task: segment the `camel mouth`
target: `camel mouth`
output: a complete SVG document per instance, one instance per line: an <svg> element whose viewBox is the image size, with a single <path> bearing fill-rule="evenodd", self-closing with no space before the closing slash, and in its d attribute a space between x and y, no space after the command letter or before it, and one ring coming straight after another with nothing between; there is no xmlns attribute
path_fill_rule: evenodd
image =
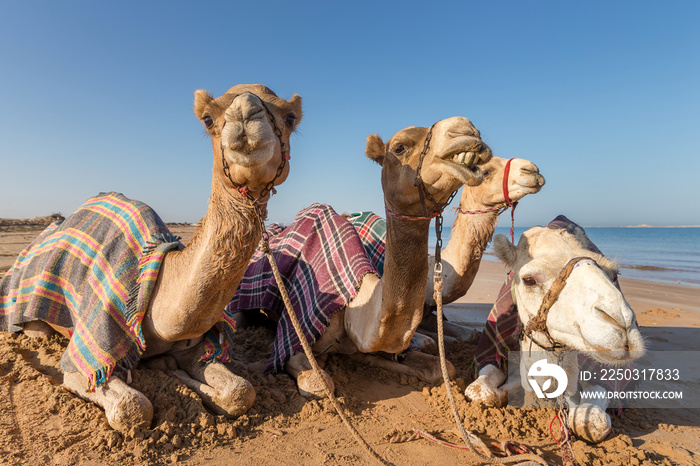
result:
<svg viewBox="0 0 700 466"><path fill-rule="evenodd" d="M275 157L275 145L273 141L252 145L247 144L239 147L231 147L225 148L224 153L227 159L234 164L247 168L254 168L266 164Z"/></svg>
<svg viewBox="0 0 700 466"><path fill-rule="evenodd" d="M530 194L539 192L544 185L544 178L539 177L543 179L534 179L526 181L515 181L515 184L526 194Z"/></svg>
<svg viewBox="0 0 700 466"><path fill-rule="evenodd" d="M470 150L466 151L462 150L457 152L445 154L438 159L449 173L463 183L471 186L479 184L483 179L483 173L478 164L484 163L484 154Z"/></svg>
<svg viewBox="0 0 700 466"><path fill-rule="evenodd" d="M638 329L632 328L627 332L625 344L618 348L606 348L595 345L583 340L585 345L584 352L590 357L603 364L614 366L624 365L642 357L646 352L644 341L642 336Z"/></svg>

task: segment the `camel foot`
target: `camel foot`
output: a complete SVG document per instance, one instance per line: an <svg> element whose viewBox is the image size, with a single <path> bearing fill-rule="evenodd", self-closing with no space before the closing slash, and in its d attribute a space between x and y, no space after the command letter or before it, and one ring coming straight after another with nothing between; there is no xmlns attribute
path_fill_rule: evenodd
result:
<svg viewBox="0 0 700 466"><path fill-rule="evenodd" d="M50 325L42 321L36 320L34 321L27 322L22 325L23 333L24 333L31 338L36 338L49 337L57 333Z"/></svg>
<svg viewBox="0 0 700 466"><path fill-rule="evenodd" d="M298 390L300 395L306 398L322 398L326 397L326 391L325 386L327 385L332 394L335 390L334 383L330 375L324 370L320 368L320 377L312 370L301 371L296 378Z"/></svg>
<svg viewBox="0 0 700 466"><path fill-rule="evenodd" d="M610 416L598 406L593 404L585 403L580 405L570 406L568 421L569 427L576 437L590 443L598 443L604 440L610 434L612 427Z"/></svg>
<svg viewBox="0 0 700 466"><path fill-rule="evenodd" d="M232 418L236 418L246 413L254 404L256 396L254 388L250 382L232 372L222 364L217 362L207 364L202 367L190 368L190 373L180 370L170 372L199 395L204 405L217 414L223 415Z"/></svg>
<svg viewBox="0 0 700 466"><path fill-rule="evenodd" d="M465 391L465 396L469 402L474 402L481 403L489 407L504 407L507 403L508 397L508 393L504 390L492 387L482 381L477 379L468 386Z"/></svg>
<svg viewBox="0 0 700 466"><path fill-rule="evenodd" d="M133 428L144 429L149 427L153 418L153 406L145 395L129 386L122 380L113 376L102 386L91 392L86 392L87 382L86 378L77 372L64 374L64 386L72 392L81 398L94 403L104 409L107 420L110 426L117 431L126 432Z"/></svg>

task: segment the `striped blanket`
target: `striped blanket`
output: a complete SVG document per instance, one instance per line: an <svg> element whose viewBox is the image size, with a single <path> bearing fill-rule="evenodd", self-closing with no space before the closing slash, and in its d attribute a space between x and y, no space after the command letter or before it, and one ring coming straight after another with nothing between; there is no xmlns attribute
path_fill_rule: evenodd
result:
<svg viewBox="0 0 700 466"><path fill-rule="evenodd" d="M0 331L20 331L19 324L35 320L40 320L68 329L72 339L62 357L62 370L69 372L78 371L88 379L88 390L93 390L106 382L115 370L123 371L134 366L145 348L141 326L163 259L169 250L184 248L177 238L173 236L156 213L144 203L131 200L118 193L103 193L90 199L63 222L53 224L41 233L28 248L23 251L0 283ZM221 356L213 351L209 356Z"/></svg>
<svg viewBox="0 0 700 466"><path fill-rule="evenodd" d="M511 270L508 277L500 290L488 317L487 321L476 347L472 368L476 379L479 371L488 365L494 365L507 373L508 355L510 351L520 351L521 331L517 310L512 293L513 274ZM572 234L576 233L583 247L595 253L603 254L586 236L584 229L561 214L546 226L552 229L563 229ZM593 372L600 369L600 364L589 358L582 355L579 358L579 366ZM618 389L620 384L613 384L608 387ZM617 277L612 282L619 289Z"/></svg>
<svg viewBox="0 0 700 466"><path fill-rule="evenodd" d="M322 335L332 316L355 297L362 278L366 273L376 273L357 232L347 219L338 214L328 205L314 204L299 212L291 225L285 228L277 224L272 225L267 229L271 251L283 278L295 313L301 324L306 340L313 343ZM266 256L258 249L255 253L232 300L226 308L227 313L232 314L238 311L262 309L269 317L278 322L273 352L264 370L276 372L282 370L289 357L301 349L301 344L290 321Z"/></svg>

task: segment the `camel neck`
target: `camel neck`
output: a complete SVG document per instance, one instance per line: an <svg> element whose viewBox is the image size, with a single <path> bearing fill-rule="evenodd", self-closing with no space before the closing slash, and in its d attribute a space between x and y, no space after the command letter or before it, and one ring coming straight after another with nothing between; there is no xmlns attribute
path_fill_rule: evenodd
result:
<svg viewBox="0 0 700 466"><path fill-rule="evenodd" d="M228 193L218 182L214 181L207 214L202 220L192 239L184 250L169 253L166 257L158 284L158 289L150 306L153 329L157 336L168 341L176 341L199 336L211 328L221 317L222 310L231 298L261 237L261 224L250 201L242 197L238 199ZM266 216L266 203L260 206L261 214Z"/></svg>
<svg viewBox="0 0 700 466"><path fill-rule="evenodd" d="M462 201L460 205L461 210L470 212L485 211L484 213L468 214L458 213L452 227L450 239L442 254L443 268L445 275L443 289L443 303L450 303L463 296L469 289L478 271L485 250L495 230L499 211L486 211L490 209L478 203ZM432 296L432 284L427 285L431 288L426 293L426 302L430 305L435 305Z"/></svg>
<svg viewBox="0 0 700 466"><path fill-rule="evenodd" d="M382 327L390 330L384 335L389 338L405 340L407 334L408 341L420 322L422 316L423 302L423 292L428 272L427 250L430 220L406 220L388 216L386 220L387 224L387 229L384 274L382 278L382 292L381 317Z"/></svg>

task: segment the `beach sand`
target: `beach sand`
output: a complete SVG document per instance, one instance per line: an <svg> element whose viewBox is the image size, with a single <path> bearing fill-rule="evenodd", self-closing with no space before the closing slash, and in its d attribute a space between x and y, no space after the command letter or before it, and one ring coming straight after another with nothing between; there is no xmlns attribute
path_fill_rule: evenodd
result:
<svg viewBox="0 0 700 466"><path fill-rule="evenodd" d="M253 383L258 397L251 411L234 422L208 413L194 393L165 373L144 367L134 370L133 386L145 393L154 404L155 414L152 429L124 434L110 430L100 409L61 389L60 357L67 341L59 336L32 340L21 334L0 333L0 464L243 464L368 464L372 461L350 435L327 400L308 401L297 394L293 381L286 374L264 375L262 370L271 350L273 330L265 328L239 330L235 344L236 357L230 368ZM479 464L469 453L459 449L446 448L423 439L404 441L416 428L431 432L443 439L460 444L444 387L428 386L420 381L362 365L344 356L330 356L326 367L336 383L336 393L355 427L382 457L396 465ZM614 432L596 447L576 440L573 449L580 465L636 464L700 464L700 410L626 409L620 417L613 417ZM619 280L624 294L635 311L650 349L700 351L700 289L623 279ZM466 427L486 441L514 440L539 451L552 463L561 463L560 450L547 431L554 410L526 410L485 408L467 403L461 394L471 379L469 368L474 346L462 343L447 346L448 357L457 368L457 404ZM506 269L499 263L484 261L474 284L466 296L444 309L451 321L481 326L505 278ZM42 230L35 227L11 228L0 226L0 278L11 265L19 252ZM192 234L193 227L172 227L186 242Z"/></svg>

